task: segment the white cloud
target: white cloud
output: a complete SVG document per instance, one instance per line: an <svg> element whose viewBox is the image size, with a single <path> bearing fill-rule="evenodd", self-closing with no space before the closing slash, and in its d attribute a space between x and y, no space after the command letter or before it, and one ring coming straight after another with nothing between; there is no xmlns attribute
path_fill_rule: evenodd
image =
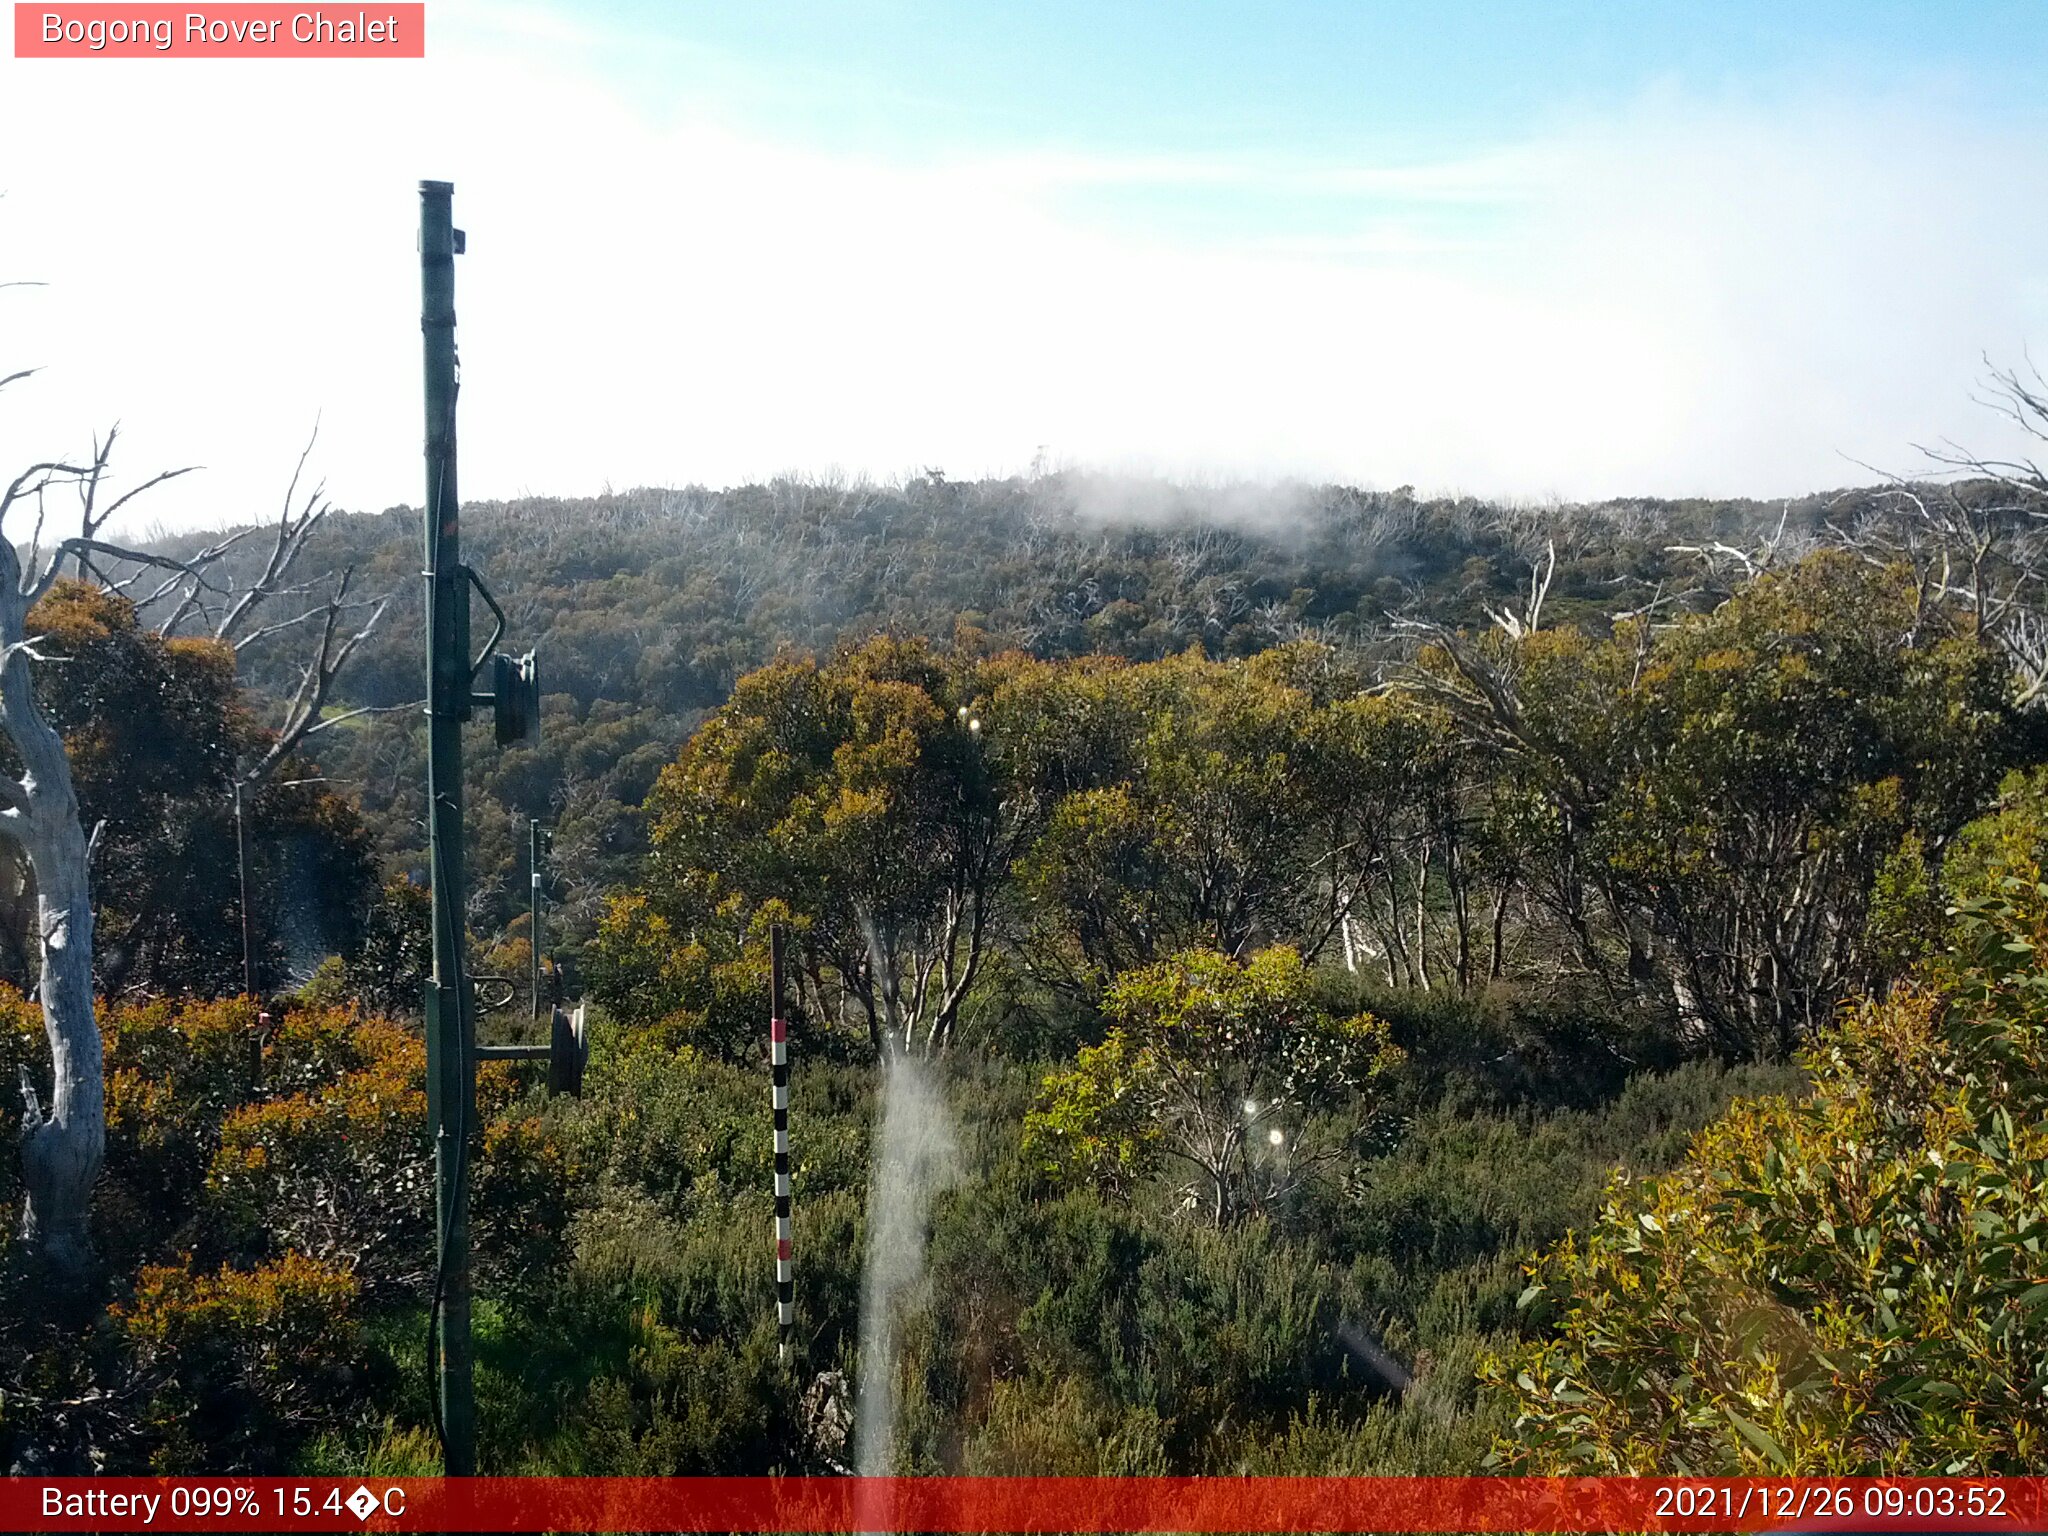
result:
<svg viewBox="0 0 2048 1536"><path fill-rule="evenodd" d="M1998 422L1967 401L1980 349L2008 359L2048 321L2039 135L1996 134L1942 100L1708 106L1668 96L1444 165L1307 165L1177 156L936 155L911 165L751 139L687 110L650 118L587 72L592 35L546 11L521 12L518 28L439 5L427 63L0 62L0 275L48 278L54 287L0 292L0 364L50 363L49 375L0 396L0 447L13 457L72 445L119 416L130 473L191 461L209 470L151 496L158 517L215 522L272 508L316 412L324 417L318 465L345 506L418 500L420 478L414 180L451 178L471 251L459 262L465 493L473 497L697 480L716 485L793 469L1017 471L1043 443L1062 461L1205 473L1325 476L1522 496L1797 492L1863 478L1843 454L1910 469L1910 442L1947 434L1997 450ZM1312 201L1321 234L1248 227L1234 240L1133 236L1136 215L1103 221L1070 197L1217 186Z"/></svg>

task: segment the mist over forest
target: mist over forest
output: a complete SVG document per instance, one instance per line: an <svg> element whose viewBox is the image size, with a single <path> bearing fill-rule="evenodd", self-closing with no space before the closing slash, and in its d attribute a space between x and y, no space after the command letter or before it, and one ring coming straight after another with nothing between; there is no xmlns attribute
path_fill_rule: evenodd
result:
<svg viewBox="0 0 2048 1536"><path fill-rule="evenodd" d="M0 59L0 1528L110 1527L134 1477L167 1496L148 1525L921 1529L1738 1527L1838 1525L2047 1530L2048 1412L2048 467L2048 200L2048 30L2026 0L1366 3L472 0L292 20L51 0ZM1555 1477L1631 1480L1560 1511Z"/></svg>
<svg viewBox="0 0 2048 1536"><path fill-rule="evenodd" d="M471 878L496 926L524 902L522 819L535 815L556 826L568 947L590 934L596 893L621 879L646 844L637 810L671 751L746 673L789 649L823 655L883 632L948 645L970 630L974 646L1057 659L1097 653L1150 662L1196 649L1220 661L1311 638L1379 670L1412 651L1415 621L1488 628L1490 611L1526 604L1531 573L1557 554L1545 601L1547 621L1605 634L1620 614L1707 606L1730 589L1732 562L1712 547L1796 555L1895 520L1899 503L1891 486L1828 492L1789 502L1640 500L1587 505L1513 505L1284 482L1199 485L1080 472L960 483L934 472L898 485L795 480L726 489L642 489L584 499L473 503L464 508L464 544L501 585L515 629L539 654L547 725L536 751L471 753L472 790L484 815ZM329 515L305 558L358 572L359 589L392 595L391 613L338 681L334 707L392 709L322 747L323 769L353 784L387 854L424 879L424 838L411 802L424 769L421 724L395 707L420 696L418 509ZM298 681L290 652L280 650L245 669L250 686L283 695ZM210 532L164 542L188 554L218 537Z"/></svg>
<svg viewBox="0 0 2048 1536"><path fill-rule="evenodd" d="M593 1040L578 1096L513 1063L483 1069L474 1212L483 1470L560 1473L1288 1473L2021 1471L2041 1464L2047 1150L2037 944L2048 941L2046 493L2038 473L1981 465L1795 500L1511 505L1328 485L1181 485L1080 474L666 489L464 506L463 546L540 662L540 737L500 748L482 711L467 740L470 965L512 1004L479 1027L517 1041L558 1001L584 1005ZM13 1281L0 1308L0 1458L15 1468L435 1472L442 1453L424 1380L434 1238L421 1009L429 962L419 511L325 511L316 492L264 523L67 556L27 612L36 701L69 755L92 883L106 1154L60 1291L33 1158L0 1172ZM0 881L0 1070L45 1080L35 871L17 856ZM769 943L786 935L795 1324L778 1332L768 1097ZM536 958L529 862L533 822L546 829Z"/></svg>

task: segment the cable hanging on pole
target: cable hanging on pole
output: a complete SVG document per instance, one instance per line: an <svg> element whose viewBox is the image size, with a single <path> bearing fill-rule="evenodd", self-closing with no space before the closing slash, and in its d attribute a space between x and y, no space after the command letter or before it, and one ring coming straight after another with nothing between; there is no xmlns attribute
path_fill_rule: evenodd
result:
<svg viewBox="0 0 2048 1536"><path fill-rule="evenodd" d="M465 236L452 225L452 184L425 180L419 184L426 486L423 522L429 745L426 777L434 966L424 994L428 1109L435 1173L436 1244L426 1355L430 1407L448 1476L472 1476L477 1468L470 1302L469 1180L479 1060L546 1060L551 1091L577 1092L588 1047L580 1007L573 1019L558 1009L548 1045L480 1045L476 1036L479 981L504 990L485 1010L510 1003L517 985L507 978L475 977L468 973L463 828L463 727L480 704L492 710L498 745L533 739L538 734L539 686L531 652L515 658L498 649L507 629L506 615L478 574L461 560L456 428L459 365L455 341L454 258L465 251ZM470 599L473 591L490 611L495 626L480 653L471 653ZM492 690L479 693L476 681L491 666Z"/></svg>

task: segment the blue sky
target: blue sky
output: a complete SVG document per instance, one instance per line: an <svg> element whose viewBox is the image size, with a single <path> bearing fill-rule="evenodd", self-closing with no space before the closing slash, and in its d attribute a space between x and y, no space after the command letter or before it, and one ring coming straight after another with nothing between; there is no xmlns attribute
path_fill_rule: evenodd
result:
<svg viewBox="0 0 2048 1536"><path fill-rule="evenodd" d="M671 39L696 72L663 80L661 95L673 102L676 83L714 91L764 133L848 135L864 148L902 151L938 143L965 149L1050 144L1097 152L1257 152L1331 160L1386 150L1437 157L1543 129L1562 113L1622 104L1660 80L1711 93L1779 94L1819 75L1845 88L1876 88L1904 73L1962 82L2011 108L2039 87L2044 54L2039 6L2009 4L1625 3L1392 4L1370 0L1102 3L776 3L740 6L648 4L587 8L612 20L623 35Z"/></svg>
<svg viewBox="0 0 2048 1536"><path fill-rule="evenodd" d="M1087 217L1200 239L1336 233L1388 206L1413 206L1394 189L1344 193L1290 181L1284 173L1369 164L1428 164L1477 157L1630 107L1647 94L1684 95L1759 112L1824 92L1882 98L1905 88L1961 116L2038 128L2048 52L2040 8L2023 4L1584 3L1394 4L1379 0L1003 4L853 0L840 4L679 5L643 3L591 8L584 56L652 115L715 115L764 138L912 161L1029 153L1152 166L1156 177L1068 189L1069 206ZM1435 197L1437 221L1451 231L1474 223L1474 199ZM1172 171L1189 161L1207 162L1211 177ZM1232 164L1242 173L1224 182L1212 172Z"/></svg>
<svg viewBox="0 0 2048 1536"><path fill-rule="evenodd" d="M0 365L48 365L0 421L0 441L66 448L118 417L136 471L196 460L208 468L152 501L170 523L261 514L318 416L318 467L347 506L418 499L413 181L451 178L473 248L463 265L465 489L480 496L797 474L1012 473L1034 459L1204 478L1321 476L1515 497L1800 493L1917 467L1912 444L1949 436L1991 452L2013 445L1969 395L1985 364L2048 348L2048 172L2042 11L2037 5L1140 3L545 4L432 0L424 62L0 62L0 273L50 284L0 295Z"/></svg>

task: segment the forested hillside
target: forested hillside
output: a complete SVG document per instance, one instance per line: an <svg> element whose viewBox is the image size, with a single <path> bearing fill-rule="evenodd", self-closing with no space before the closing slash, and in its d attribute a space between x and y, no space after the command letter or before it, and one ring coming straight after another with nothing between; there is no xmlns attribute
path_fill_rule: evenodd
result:
<svg viewBox="0 0 2048 1536"><path fill-rule="evenodd" d="M1716 1498L1740 1480L1830 1494L1868 1478L1862 1525L2048 1529L2048 1420L2048 369L2048 92L2039 4L1139 4L524 0L364 12L39 5L0 78L0 1524L257 1524L534 1526L1210 1524L1489 1524L1443 1477L1501 1509L1585 1480L1656 1478L1686 1528L1808 1527L1813 1513Z"/></svg>
<svg viewBox="0 0 2048 1536"><path fill-rule="evenodd" d="M750 672L787 649L817 655L881 632L1057 659L1095 653L1150 661L1198 648L1210 658L1240 657L1309 637L1376 665L1415 649L1409 620L1488 628L1490 611L1524 609L1533 575L1550 572L1543 621L1604 634L1621 614L1705 606L1727 592L1742 569L1713 546L1753 553L1774 540L1781 559L1897 521L1898 500L1883 489L1841 492L1785 504L1647 501L1524 509L1335 486L1182 486L1071 475L960 484L935 472L898 487L783 481L725 491L643 490L583 500L473 504L465 509L465 549L505 601L515 633L539 652L547 725L536 749L471 753L476 914L486 932L516 918L525 890L523 819L537 815L557 828L553 885L570 949L593 933L604 890L626 878L646 842L638 807L677 743ZM348 784L387 856L422 878L424 849L414 797L423 772L423 728L400 704L420 696L418 512L332 515L316 532L308 563L357 570L357 591L393 594L393 608L338 683L335 707L386 707L321 747L322 770ZM283 648L244 659L251 685L286 695L297 682L294 653ZM254 540L233 557L256 562L263 546Z"/></svg>
<svg viewBox="0 0 2048 1536"><path fill-rule="evenodd" d="M901 488L778 485L467 508L464 545L542 658L545 728L536 745L472 744L473 942L483 969L524 977L526 818L554 825L548 942L598 1021L582 1096L549 1098L522 1067L486 1071L477 1167L479 1394L486 1471L1289 1472L2024 1470L2044 1445L2040 975L2048 832L2042 780L2039 487L1890 487L1793 502L1513 508L1330 488L1189 491L1064 477L958 485L934 473ZM417 512L321 521L304 559L391 603L335 676L329 716L250 802L256 992L238 997L230 781L306 677L304 637L288 629L236 650L83 581L55 585L36 609L41 689L96 819L108 1132L90 1295L1 1310L0 1451L20 1467L433 1469L438 1453L422 1379L433 1253L418 1006L424 935ZM765 1014L773 929L787 934L798 1325L789 1359L776 1350ZM6 994L0 1073L44 1071L36 1007Z"/></svg>

